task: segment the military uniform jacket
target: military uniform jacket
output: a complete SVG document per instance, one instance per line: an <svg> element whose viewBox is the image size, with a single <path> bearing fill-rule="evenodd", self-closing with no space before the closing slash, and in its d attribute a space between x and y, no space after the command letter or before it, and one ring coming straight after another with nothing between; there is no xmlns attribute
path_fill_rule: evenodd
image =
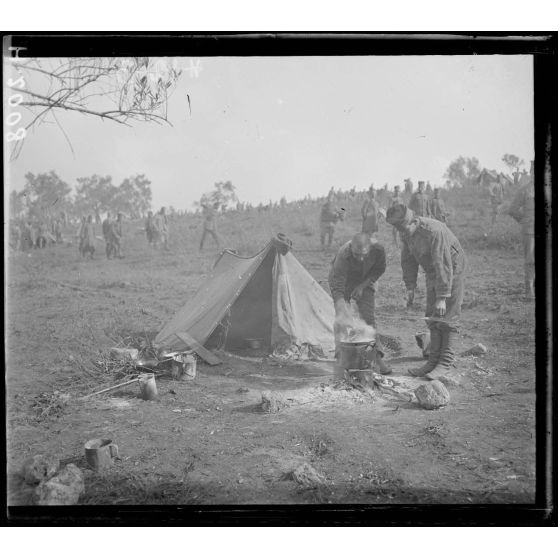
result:
<svg viewBox="0 0 558 558"><path fill-rule="evenodd" d="M465 268L466 259L465 254L458 240L452 232L442 223L433 219L419 217L417 228L412 235L402 234L402 245L401 260L404 282L407 289L416 289L419 264L424 270L427 277L427 283L433 281L436 297L451 297L454 277L461 274Z"/></svg>
<svg viewBox="0 0 558 558"><path fill-rule="evenodd" d="M324 224L335 224L339 218L338 214L334 207L330 207L327 203L322 206L320 217L320 222Z"/></svg>
<svg viewBox="0 0 558 558"><path fill-rule="evenodd" d="M524 234L534 234L534 221L535 217L534 212L534 190L533 183L531 182L520 188L513 200L509 210L509 214L522 225L522 230Z"/></svg>
<svg viewBox="0 0 558 558"><path fill-rule="evenodd" d="M364 261L360 262L353 256L349 241L340 248L333 262L329 277L329 284L334 302L342 298L346 298L356 286L366 281L369 287L375 289L375 282L384 274L386 267L386 262L385 251L382 245L374 243Z"/></svg>
<svg viewBox="0 0 558 558"><path fill-rule="evenodd" d="M375 200L368 200L364 202L361 212L363 220L363 232L373 233L378 231L378 214L379 206Z"/></svg>
<svg viewBox="0 0 558 558"><path fill-rule="evenodd" d="M432 198L430 206L430 214L433 219L440 221L445 222L446 218L446 209L444 201L440 198Z"/></svg>
<svg viewBox="0 0 558 558"><path fill-rule="evenodd" d="M430 211L429 198L425 193L415 192L411 197L409 204L409 208L412 209L415 215L419 216L430 217Z"/></svg>

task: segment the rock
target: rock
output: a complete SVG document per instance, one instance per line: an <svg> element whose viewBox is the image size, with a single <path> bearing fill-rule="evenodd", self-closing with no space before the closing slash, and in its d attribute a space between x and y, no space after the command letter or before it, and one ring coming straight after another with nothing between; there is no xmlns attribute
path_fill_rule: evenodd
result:
<svg viewBox="0 0 558 558"><path fill-rule="evenodd" d="M483 355L487 353L487 347L480 343L477 343L477 344L462 353L461 352L461 356L478 356Z"/></svg>
<svg viewBox="0 0 558 558"><path fill-rule="evenodd" d="M76 505L80 496L85 490L83 475L80 469L72 464L68 464L60 473L49 480L41 483L36 489L34 495L33 500L36 505Z"/></svg>
<svg viewBox="0 0 558 558"><path fill-rule="evenodd" d="M117 348L115 347L110 349L110 356L115 359L126 360L137 360L139 357L139 353L138 349L130 348Z"/></svg>
<svg viewBox="0 0 558 558"><path fill-rule="evenodd" d="M261 394L262 401L261 402L261 411L268 413L277 413L282 409L288 406L287 401L281 396L277 394L270 391L266 391Z"/></svg>
<svg viewBox="0 0 558 558"><path fill-rule="evenodd" d="M303 463L291 472L287 474L287 478L307 487L315 487L326 483L326 479L321 475L308 463Z"/></svg>
<svg viewBox="0 0 558 558"><path fill-rule="evenodd" d="M414 393L421 407L431 410L447 405L450 401L450 395L444 384L438 380L433 380L432 382L419 386Z"/></svg>
<svg viewBox="0 0 558 558"><path fill-rule="evenodd" d="M23 463L21 474L26 483L33 485L49 479L56 474L60 464L58 459L50 456L37 455L27 460L24 464Z"/></svg>

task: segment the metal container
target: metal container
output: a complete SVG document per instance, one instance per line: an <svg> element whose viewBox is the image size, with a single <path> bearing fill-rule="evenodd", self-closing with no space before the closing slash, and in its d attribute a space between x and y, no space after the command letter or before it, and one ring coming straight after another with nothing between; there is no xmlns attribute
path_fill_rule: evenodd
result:
<svg viewBox="0 0 558 558"><path fill-rule="evenodd" d="M261 349L263 345L263 339L259 338L255 338L253 339L247 339L245 340L249 348L254 349Z"/></svg>
<svg viewBox="0 0 558 558"><path fill-rule="evenodd" d="M361 370L370 368L375 356L375 340L370 341L354 342L340 342L339 349L339 368L342 370L356 369Z"/></svg>
<svg viewBox="0 0 558 558"><path fill-rule="evenodd" d="M138 377L142 398L145 400L156 400L158 396L157 388L154 374L150 373L142 374Z"/></svg>

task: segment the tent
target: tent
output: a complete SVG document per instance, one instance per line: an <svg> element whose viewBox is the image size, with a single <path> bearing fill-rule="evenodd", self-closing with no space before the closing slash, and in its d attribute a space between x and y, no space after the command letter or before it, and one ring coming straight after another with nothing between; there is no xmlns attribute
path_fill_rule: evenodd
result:
<svg viewBox="0 0 558 558"><path fill-rule="evenodd" d="M262 346L267 349L283 343L301 345L305 344L321 349L326 355L334 351L333 325L335 314L331 297L294 256L274 239L267 244L265 248L253 257L242 257L227 249L222 253L201 288L172 318L163 328L154 340L154 347L176 351L185 350L190 347L179 335L184 332L200 344L210 348L218 347L233 351L245 347L247 339L263 339Z"/></svg>

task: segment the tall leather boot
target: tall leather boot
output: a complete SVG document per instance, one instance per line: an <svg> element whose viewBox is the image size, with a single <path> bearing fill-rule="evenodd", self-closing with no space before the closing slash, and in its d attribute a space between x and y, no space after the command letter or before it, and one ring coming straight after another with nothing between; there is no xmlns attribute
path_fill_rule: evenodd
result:
<svg viewBox="0 0 558 558"><path fill-rule="evenodd" d="M440 356L442 345L442 333L440 329L440 325L437 323L433 323L430 327L430 353L427 361L421 368L412 368L408 370L409 374L419 377L423 376L432 371L438 363Z"/></svg>
<svg viewBox="0 0 558 558"><path fill-rule="evenodd" d="M437 365L432 371L427 374L427 378L433 380L437 379L442 376L446 375L449 371L453 364L455 359L455 347L457 336L457 329L447 324L440 324L441 338L442 339L440 356Z"/></svg>

